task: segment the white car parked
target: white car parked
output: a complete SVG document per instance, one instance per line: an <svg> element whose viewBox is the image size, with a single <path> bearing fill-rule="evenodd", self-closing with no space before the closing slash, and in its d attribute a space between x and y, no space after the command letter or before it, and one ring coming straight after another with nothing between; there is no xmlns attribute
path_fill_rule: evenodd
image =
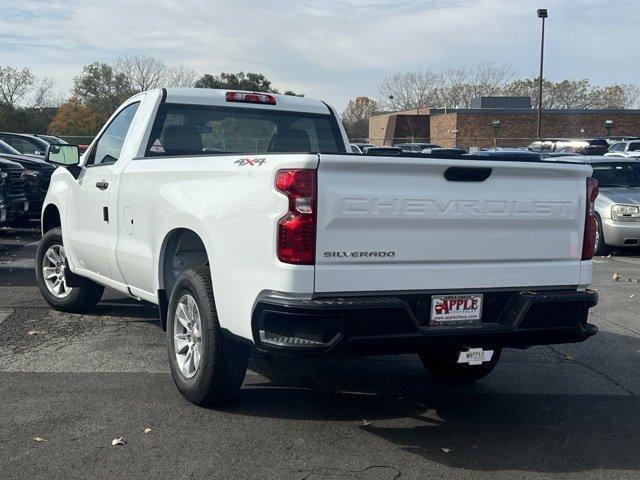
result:
<svg viewBox="0 0 640 480"><path fill-rule="evenodd" d="M627 141L622 141L614 143L610 146L605 156L611 156L634 157L640 157L640 140L629 140Z"/></svg>
<svg viewBox="0 0 640 480"><path fill-rule="evenodd" d="M436 380L470 382L491 373L503 348L582 341L596 333L597 327L587 323L588 309L597 303L597 293L589 290L596 226L593 209L597 188L588 165L566 161L544 162L538 157L510 159L509 155L450 158L351 154L349 142L334 109L323 102L294 96L200 89L157 89L133 96L114 113L79 161L77 146L50 145L46 159L61 166L54 172L42 212L42 239L38 248L36 275L42 295L54 309L81 313L99 302L105 286L158 305L161 322L166 329L170 365L176 385L185 397L196 404L214 404L235 398L244 378L250 347L270 353L305 354L417 352Z"/></svg>

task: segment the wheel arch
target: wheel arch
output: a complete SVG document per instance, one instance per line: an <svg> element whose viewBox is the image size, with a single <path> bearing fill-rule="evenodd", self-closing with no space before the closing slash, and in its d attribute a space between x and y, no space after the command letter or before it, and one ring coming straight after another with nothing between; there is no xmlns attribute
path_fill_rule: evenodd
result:
<svg viewBox="0 0 640 480"><path fill-rule="evenodd" d="M160 309L162 327L166 329L166 312L173 289L179 276L185 269L210 265L210 257L206 247L206 243L202 235L192 229L184 227L172 228L166 233L159 251L157 266L158 290L158 301Z"/></svg>
<svg viewBox="0 0 640 480"><path fill-rule="evenodd" d="M56 205L50 202L43 210L41 220L41 231L42 235L54 228L62 227L60 211Z"/></svg>

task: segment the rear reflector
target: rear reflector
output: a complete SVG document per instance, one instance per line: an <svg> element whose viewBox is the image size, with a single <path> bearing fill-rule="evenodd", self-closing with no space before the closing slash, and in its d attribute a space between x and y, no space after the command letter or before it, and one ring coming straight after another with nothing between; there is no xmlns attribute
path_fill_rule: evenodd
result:
<svg viewBox="0 0 640 480"><path fill-rule="evenodd" d="M297 169L293 170L281 170L276 173L275 183L276 189L288 196L289 204L288 212L278 221L277 255L279 260L285 263L304 265L313 265L315 261L316 218L315 214L316 202L316 171L312 169Z"/></svg>
<svg viewBox="0 0 640 480"><path fill-rule="evenodd" d="M260 104L276 105L276 100L274 96L266 94L258 93L230 92L226 92L226 101L229 102L247 103Z"/></svg>
<svg viewBox="0 0 640 480"><path fill-rule="evenodd" d="M586 205L585 224L582 254L582 260L588 260L592 259L594 252L597 224L595 216L595 201L599 192L598 183L596 179L589 177L586 184Z"/></svg>

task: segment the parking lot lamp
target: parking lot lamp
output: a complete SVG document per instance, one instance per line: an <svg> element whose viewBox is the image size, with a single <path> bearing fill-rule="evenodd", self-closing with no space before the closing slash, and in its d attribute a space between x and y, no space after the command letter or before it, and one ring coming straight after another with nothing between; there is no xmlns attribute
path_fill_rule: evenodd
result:
<svg viewBox="0 0 640 480"><path fill-rule="evenodd" d="M605 120L604 125L607 132L607 137L610 137L611 135L611 131L613 127L614 122L611 120Z"/></svg>
<svg viewBox="0 0 640 480"><path fill-rule="evenodd" d="M492 122L493 134L493 138L494 148L498 147L497 146L497 138L499 134L500 126L500 120L493 120Z"/></svg>
<svg viewBox="0 0 640 480"><path fill-rule="evenodd" d="M540 58L539 86L538 110L537 121L537 138L541 140L541 127L542 105L542 99L543 95L542 91L543 87L543 70L544 48L544 42L545 20L548 15L547 9L537 9L537 16L542 19L541 43Z"/></svg>

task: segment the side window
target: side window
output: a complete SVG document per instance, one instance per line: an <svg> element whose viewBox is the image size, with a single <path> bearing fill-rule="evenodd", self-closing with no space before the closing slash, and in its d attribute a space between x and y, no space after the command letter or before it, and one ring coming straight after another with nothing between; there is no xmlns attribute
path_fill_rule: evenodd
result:
<svg viewBox="0 0 640 480"><path fill-rule="evenodd" d="M611 146L609 150L614 151L623 151L624 149L624 144L622 143L616 143Z"/></svg>
<svg viewBox="0 0 640 480"><path fill-rule="evenodd" d="M115 163L118 159L128 131L137 110L139 106L139 102L129 105L119 112L119 113L108 126L94 145L85 164L86 165L105 165Z"/></svg>
<svg viewBox="0 0 640 480"><path fill-rule="evenodd" d="M10 145L17 149L19 151L24 154L35 154L39 149L29 141L21 137L10 137Z"/></svg>
<svg viewBox="0 0 640 480"><path fill-rule="evenodd" d="M631 142L628 147L628 151L636 151L640 150L640 142Z"/></svg>

